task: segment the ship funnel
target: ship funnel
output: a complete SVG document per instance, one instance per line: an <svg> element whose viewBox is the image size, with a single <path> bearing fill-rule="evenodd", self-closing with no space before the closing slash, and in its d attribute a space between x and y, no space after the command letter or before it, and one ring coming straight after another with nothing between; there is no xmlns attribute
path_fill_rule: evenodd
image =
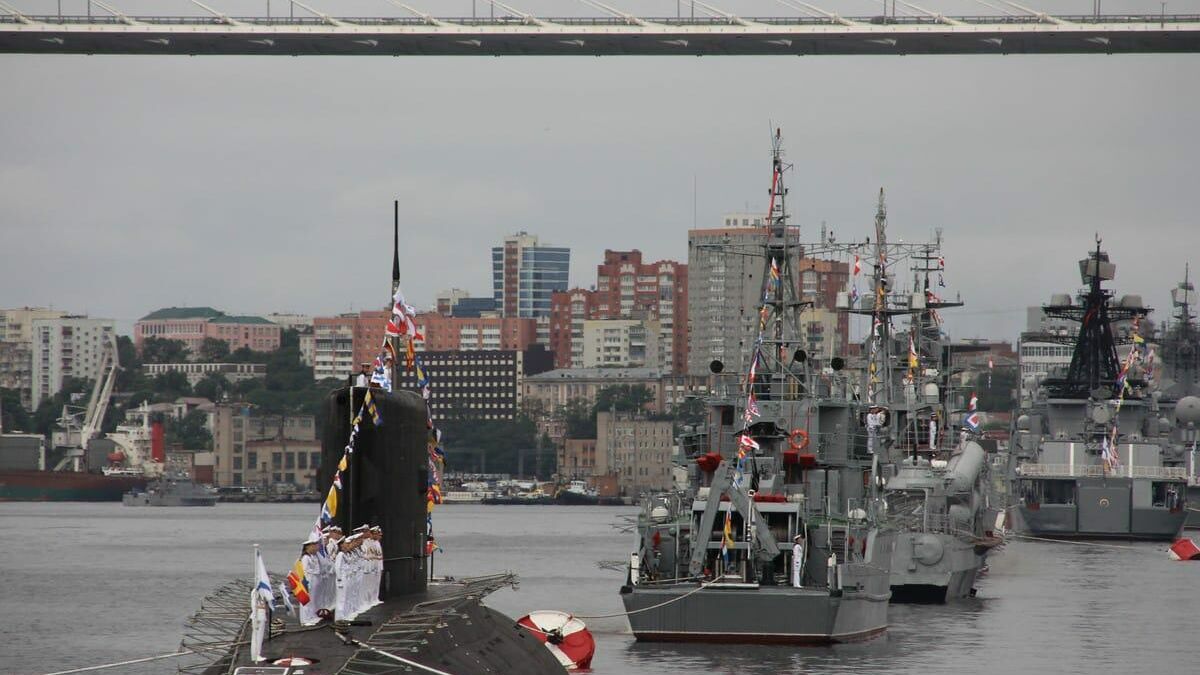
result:
<svg viewBox="0 0 1200 675"><path fill-rule="evenodd" d="M151 423L151 457L153 461L164 465L166 461L164 427L162 421L156 420Z"/></svg>

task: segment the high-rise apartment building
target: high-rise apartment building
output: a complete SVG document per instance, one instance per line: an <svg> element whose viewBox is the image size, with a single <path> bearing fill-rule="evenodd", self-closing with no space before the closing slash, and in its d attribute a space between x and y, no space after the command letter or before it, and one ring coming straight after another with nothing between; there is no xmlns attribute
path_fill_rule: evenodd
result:
<svg viewBox="0 0 1200 675"><path fill-rule="evenodd" d="M312 350L313 376L318 381L329 378L346 379L357 371L354 356L354 348L355 328L359 318L354 314L347 314L335 317L315 317L313 321Z"/></svg>
<svg viewBox="0 0 1200 675"><path fill-rule="evenodd" d="M763 290L763 254L767 233L760 215L758 227L748 215L732 214L724 219L732 225L726 227L693 229L688 231L688 288L687 297L690 340L687 370L689 374L702 375L709 373L709 364L714 360L721 360L727 370L744 371L743 362L749 358L748 350L757 321L756 307L760 304ZM799 228L792 228L789 236L798 244ZM798 268L799 254L790 264L794 275Z"/></svg>
<svg viewBox="0 0 1200 675"><path fill-rule="evenodd" d="M62 389L64 378L71 377L86 379L94 379L100 375L101 362L106 351L110 353L115 339L114 330L115 322L110 319L97 319L75 316L35 319L32 322L32 363L31 399L35 408L43 399L51 397Z"/></svg>
<svg viewBox="0 0 1200 675"><path fill-rule="evenodd" d="M568 284L570 249L562 247L539 246L538 237L522 232L505 238L502 246L492 248L493 282L493 292L497 309L503 317L519 317L523 318L548 317L551 310L551 294L556 291L566 291Z"/></svg>
<svg viewBox="0 0 1200 675"><path fill-rule="evenodd" d="M36 402L31 399L32 377L32 322L36 319L51 319L64 317L67 313L60 310L41 308L22 307L11 309L0 310L0 388L19 390L21 404L27 408L33 408Z"/></svg>
<svg viewBox="0 0 1200 675"><path fill-rule="evenodd" d="M803 257L798 262L795 273L799 299L810 304L802 310L800 317L801 330L807 351L827 356L847 354L849 335L849 314L836 309L837 294L847 288L850 273L849 264L845 262Z"/></svg>
<svg viewBox="0 0 1200 675"><path fill-rule="evenodd" d="M315 380L330 378L344 379L358 372L360 363L373 363L381 350L387 322L391 316L390 310L365 310L355 313L347 313L332 317L314 317L311 352Z"/></svg>
<svg viewBox="0 0 1200 675"><path fill-rule="evenodd" d="M652 322L657 325L656 354L647 355L645 366L655 362L655 366L670 372L683 373L687 365L688 342L687 304L688 266L668 259L644 264L640 250L620 251L606 250L604 260L597 268L597 282L593 290L575 289L553 295L549 343L556 352L556 364L560 367L586 367L593 364L585 363L583 341L584 322L591 320L638 320Z"/></svg>
<svg viewBox="0 0 1200 675"><path fill-rule="evenodd" d="M762 215L726 214L723 228L690 229L688 239L687 316L690 328L687 373L695 375L707 374L711 361L719 360L729 369L743 370L757 325L757 309L761 303L764 271L763 248L766 243L765 219ZM798 300L811 304L800 313L803 347L827 354L844 355L848 350L849 316L835 311L837 293L845 289L849 275L849 266L845 262L804 258L798 245L790 266ZM789 236L795 244L799 244L799 228L791 227Z"/></svg>

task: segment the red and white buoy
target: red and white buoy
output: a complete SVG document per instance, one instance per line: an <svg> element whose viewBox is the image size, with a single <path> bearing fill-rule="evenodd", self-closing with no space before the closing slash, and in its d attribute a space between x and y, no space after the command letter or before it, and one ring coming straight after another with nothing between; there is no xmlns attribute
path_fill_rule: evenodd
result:
<svg viewBox="0 0 1200 675"><path fill-rule="evenodd" d="M1200 560L1200 549L1194 541L1188 538L1179 538L1169 547L1169 552L1172 558L1176 560Z"/></svg>
<svg viewBox="0 0 1200 675"><path fill-rule="evenodd" d="M595 651L595 641L584 622L564 612L553 610L537 610L519 619L517 623L531 633L545 644L567 670L581 670L589 668Z"/></svg>

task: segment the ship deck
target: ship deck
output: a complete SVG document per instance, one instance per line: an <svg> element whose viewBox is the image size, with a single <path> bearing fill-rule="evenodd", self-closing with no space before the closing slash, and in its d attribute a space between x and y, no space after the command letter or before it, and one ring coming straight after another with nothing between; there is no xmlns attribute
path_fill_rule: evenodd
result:
<svg viewBox="0 0 1200 675"><path fill-rule="evenodd" d="M314 664L303 668L304 675L359 674L380 674L412 669L389 654L438 670L453 673L528 673L535 675L564 672L562 667L546 647L512 619L481 604L487 594L514 581L511 575L496 576L431 584L426 592L389 600L360 614L349 627L335 627L329 620L308 628L300 625L297 618L278 610L272 618L271 638L263 646L264 663L254 664L249 655L250 624L246 620L231 650L200 671L208 675L261 672L284 674L285 670L256 670L283 658L302 657Z"/></svg>

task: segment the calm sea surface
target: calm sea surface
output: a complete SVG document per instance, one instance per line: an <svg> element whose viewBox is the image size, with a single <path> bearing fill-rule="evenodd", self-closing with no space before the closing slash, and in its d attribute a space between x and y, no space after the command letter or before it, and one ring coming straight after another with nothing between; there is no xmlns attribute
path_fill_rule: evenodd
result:
<svg viewBox="0 0 1200 675"><path fill-rule="evenodd" d="M892 606L890 633L868 643L822 648L709 645L683 646L634 643L623 618L589 620L599 642L593 670L596 674L763 673L1045 673L1054 675L1112 673L1200 673L1196 615L1200 608L1200 563L1171 562L1160 544L1137 544L1124 548L1016 541L992 559L990 574L980 582L978 598L946 606ZM219 504L216 508L130 508L117 504L6 504L0 506L0 673L42 673L172 652L179 646L183 623L210 590L235 576L251 577L252 544L260 543L271 571L286 572L319 506ZM597 561L626 559L633 537L613 527L634 509L605 507L522 507L450 505L434 513L438 537L446 552L437 559L435 572L462 576L508 570L521 574L520 589L494 593L488 603L515 618L535 609L562 609L582 615L602 615L621 611L617 592L622 574L597 567ZM100 672L146 674L176 672L168 661Z"/></svg>

